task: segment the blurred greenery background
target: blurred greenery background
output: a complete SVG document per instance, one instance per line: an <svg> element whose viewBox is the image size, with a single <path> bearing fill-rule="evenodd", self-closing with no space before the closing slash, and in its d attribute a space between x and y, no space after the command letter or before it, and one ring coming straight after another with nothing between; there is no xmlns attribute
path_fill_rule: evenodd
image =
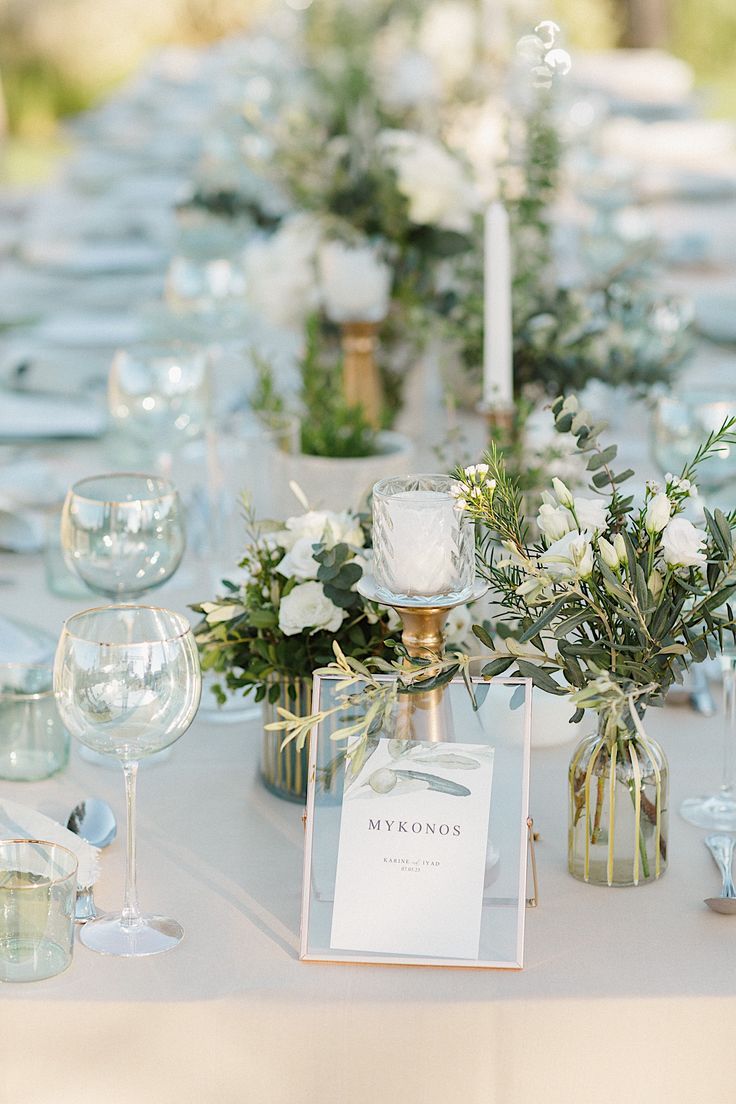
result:
<svg viewBox="0 0 736 1104"><path fill-rule="evenodd" d="M246 27L266 9L269 0L0 0L0 77L5 118L0 118L0 134L4 129L10 137L0 158L0 178L26 179L43 173L58 142L57 121L90 105L133 71L151 48L164 43L200 44ZM599 49L623 44L663 46L690 63L694 68L705 114L736 118L736 0L536 0L539 17L553 17L561 23L572 47Z"/></svg>

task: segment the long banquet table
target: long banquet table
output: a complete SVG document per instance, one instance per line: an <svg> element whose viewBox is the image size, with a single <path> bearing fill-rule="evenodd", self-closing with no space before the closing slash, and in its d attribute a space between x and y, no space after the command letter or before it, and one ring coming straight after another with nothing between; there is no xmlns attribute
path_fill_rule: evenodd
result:
<svg viewBox="0 0 736 1104"><path fill-rule="evenodd" d="M48 982L2 987L3 1010L0 1034L0 1101L5 1104L121 1104L139 1100L152 1104L373 1104L376 1100L481 1104L567 1103L581 1091L600 1104L733 1100L732 1036L736 1017L736 921L709 912L702 899L718 891L718 874L701 840L705 834L671 813L669 869L658 884L611 891L578 883L566 873L566 767L570 746L536 749L532 761L532 810L542 838L537 846L542 902L527 914L526 965L523 972L308 964L297 961L303 834L300 808L271 796L257 781L259 721L225 725L198 719L165 762L143 770L139 790L139 875L142 906L180 919L187 933L181 946L167 955L136 961L98 956L77 944L71 969ZM666 747L672 767L671 811L684 796L713 787L719 774L720 723L671 705L650 715L649 729ZM122 826L124 814L121 772L89 764L73 749L69 769L42 783L0 783L0 794L60 816L83 796L98 795L110 801ZM79 603L41 595L39 563L13 563L15 586L4 588L3 610L53 631ZM104 853L96 897L101 908L118 907L122 895L124 846L120 837ZM163 590L160 597L183 608L180 593Z"/></svg>

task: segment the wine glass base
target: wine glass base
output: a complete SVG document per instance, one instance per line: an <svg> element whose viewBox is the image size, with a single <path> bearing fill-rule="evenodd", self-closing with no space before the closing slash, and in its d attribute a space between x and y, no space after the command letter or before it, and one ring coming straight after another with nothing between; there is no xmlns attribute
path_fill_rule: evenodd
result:
<svg viewBox="0 0 736 1104"><path fill-rule="evenodd" d="M174 920L159 916L142 916L136 924L132 925L123 922L121 914L107 914L86 923L80 932L80 942L91 950L101 954L126 957L137 957L163 953L173 949L181 942L184 934L183 928Z"/></svg>
<svg viewBox="0 0 736 1104"><path fill-rule="evenodd" d="M736 831L736 800L728 795L719 794L695 798L689 798L683 801L679 810L681 816L689 823L702 828L719 831Z"/></svg>

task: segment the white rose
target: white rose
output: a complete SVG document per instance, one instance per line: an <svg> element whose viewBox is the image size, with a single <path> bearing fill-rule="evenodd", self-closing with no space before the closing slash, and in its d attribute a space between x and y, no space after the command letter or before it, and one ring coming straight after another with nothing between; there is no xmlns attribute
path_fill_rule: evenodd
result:
<svg viewBox="0 0 736 1104"><path fill-rule="evenodd" d="M293 577L306 580L316 578L319 565L313 554L313 546L316 542L312 537L300 537L292 545L278 565L278 572L288 578Z"/></svg>
<svg viewBox="0 0 736 1104"><path fill-rule="evenodd" d="M340 626L347 613L335 605L326 597L322 585L315 581L308 581L298 585L282 599L279 611L279 627L285 636L295 635L309 628L312 633L322 630L334 633Z"/></svg>
<svg viewBox="0 0 736 1104"><path fill-rule="evenodd" d="M357 518L352 514L345 512L340 514L330 511L316 511L310 510L304 514L287 519L284 529L275 534L279 545L289 551L299 538L310 538L312 543L320 543L325 536L329 537L329 545L344 542L356 547L362 547L365 542L364 534Z"/></svg>
<svg viewBox="0 0 736 1104"><path fill-rule="evenodd" d="M247 302L274 326L295 329L301 328L309 314L319 306L319 294L316 276L316 257L320 236L319 224L311 216L301 214L290 217L269 239L251 241L243 255Z"/></svg>
<svg viewBox="0 0 736 1104"><path fill-rule="evenodd" d="M645 519L645 527L648 533L653 534L661 532L669 522L671 514L671 504L668 496L664 493L658 493L649 501L646 512Z"/></svg>
<svg viewBox="0 0 736 1104"><path fill-rule="evenodd" d="M319 252L318 261L324 306L329 317L336 322L378 322L386 317L393 274L390 267L379 259L375 250L368 245L353 249L339 241L324 243Z"/></svg>
<svg viewBox="0 0 736 1104"><path fill-rule="evenodd" d="M606 528L606 517L607 513L606 504L599 499L576 497L574 501L574 512L580 529L600 532Z"/></svg>
<svg viewBox="0 0 736 1104"><path fill-rule="evenodd" d="M425 136L406 131L386 130L379 137L379 144L384 150L390 165L396 170L398 190L408 199L410 220L419 225L434 225L445 229L467 234L472 228L472 216L477 207L477 198L472 184L459 161L442 146Z"/></svg>
<svg viewBox="0 0 736 1104"><path fill-rule="evenodd" d="M580 533L572 531L553 544L543 553L540 559L550 576L557 580L573 580L579 578L586 578L592 573L594 562L590 532Z"/></svg>
<svg viewBox="0 0 736 1104"><path fill-rule="evenodd" d="M663 558L666 564L672 567L693 567L702 566L708 561L703 549L706 543L706 535L688 520L678 516L671 520L666 526L662 535Z"/></svg>
<svg viewBox="0 0 736 1104"><path fill-rule="evenodd" d="M544 503L540 508L538 515L537 522L540 531L547 537L549 542L557 541L568 533L573 526L573 520L568 510L558 506L554 506Z"/></svg>

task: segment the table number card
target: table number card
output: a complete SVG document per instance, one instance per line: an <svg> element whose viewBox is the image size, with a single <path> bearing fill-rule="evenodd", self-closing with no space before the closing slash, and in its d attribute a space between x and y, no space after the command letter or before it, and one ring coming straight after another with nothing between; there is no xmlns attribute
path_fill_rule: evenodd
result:
<svg viewBox="0 0 736 1104"><path fill-rule="evenodd" d="M485 744L427 743L380 739L356 778L346 781L342 809L330 943L332 949L473 960L478 958L494 756L493 748Z"/></svg>

